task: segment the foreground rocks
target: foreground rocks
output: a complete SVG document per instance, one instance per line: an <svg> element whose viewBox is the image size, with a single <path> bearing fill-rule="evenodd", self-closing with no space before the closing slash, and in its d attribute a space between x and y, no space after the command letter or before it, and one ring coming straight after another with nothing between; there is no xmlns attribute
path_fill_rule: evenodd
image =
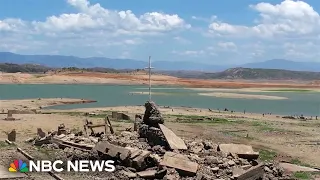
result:
<svg viewBox="0 0 320 180"><path fill-rule="evenodd" d="M119 133L109 134L102 136L97 136L93 134L89 136L82 133L71 134L62 124L58 129L58 132L53 132L45 136L42 131L38 130L39 137L34 140L34 144L46 148L53 148L58 150L54 157L57 159L71 160L80 159L98 159L96 160L111 159L116 161L116 171L112 174L115 179L165 179L169 180L190 179L204 180L219 179L231 180L262 179L268 180L285 179L284 170L276 164L259 162L259 153L253 151L252 146L237 144L217 144L212 141L197 139L190 140L181 138L174 134L169 128L164 125L164 121L154 102L146 102L146 110L142 122L135 124L137 131L124 131Z"/></svg>

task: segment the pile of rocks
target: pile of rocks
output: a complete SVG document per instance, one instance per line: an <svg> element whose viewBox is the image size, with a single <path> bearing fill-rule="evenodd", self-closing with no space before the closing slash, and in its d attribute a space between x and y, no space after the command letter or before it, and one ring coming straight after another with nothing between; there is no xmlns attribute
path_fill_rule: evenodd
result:
<svg viewBox="0 0 320 180"><path fill-rule="evenodd" d="M217 179L233 180L260 179L270 180L279 179L289 179L284 176L284 171L276 164L259 162L259 153L255 152L251 146L240 144L217 144L212 141L194 140L183 140L175 135L172 131L163 125L164 121L154 102L147 102L145 105L146 110L142 122L138 124L137 131L124 131L117 135L113 134L107 135L103 138L99 138L79 136L72 134L66 134L54 135L49 142L57 144L56 148L61 148L65 149L55 157L72 160L77 159L113 159L116 163L116 170L112 175L112 179L165 179L169 180L188 179L206 180Z"/></svg>

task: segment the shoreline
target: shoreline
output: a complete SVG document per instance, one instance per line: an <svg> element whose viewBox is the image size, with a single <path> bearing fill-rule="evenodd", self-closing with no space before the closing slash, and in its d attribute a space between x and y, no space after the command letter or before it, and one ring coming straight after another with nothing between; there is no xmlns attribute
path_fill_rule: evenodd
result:
<svg viewBox="0 0 320 180"><path fill-rule="evenodd" d="M111 73L92 73L76 74L72 73L60 74L43 74L39 77L33 74L23 73L4 73L0 75L0 84L59 84L63 85L70 84L86 84L91 85L95 84L110 85L148 85L148 75L132 74L125 74L121 73L117 74ZM256 80L234 79L230 80L226 79L203 79L185 78L181 78L165 75L157 74L152 75L151 84L155 86L176 86L188 88L226 88L230 89L253 88L292 88L315 89L320 89L320 84L312 80L308 81L294 80Z"/></svg>
<svg viewBox="0 0 320 180"><path fill-rule="evenodd" d="M4 100L0 100L1 107L0 108L0 112L3 113L7 113L8 110L33 110L31 109L39 110L43 110L41 109L46 108L63 105L79 104L94 103L98 101L94 100L82 99L62 98L43 98L33 99L27 98L29 99L18 99Z"/></svg>
<svg viewBox="0 0 320 180"><path fill-rule="evenodd" d="M144 105L133 105L125 106L127 105L117 106L106 106L83 108L59 109L54 109L54 107L75 104L81 104L94 103L98 101L94 100L81 99L61 98L41 98L39 99L22 99L4 100L0 100L0 104L2 105L0 109L0 114L6 114L8 110L30 110L34 109L43 112L90 112L111 111L115 111L135 113L144 112ZM229 116L240 115L253 116L257 118L263 118L262 114L264 114L268 117L276 117L282 119L281 117L286 116L290 116L294 114L277 114L267 115L266 113L260 113L248 111L245 112L241 111L236 111L230 110L226 111L222 108L214 109L206 108L202 108L182 106L172 106L158 105L159 109L167 114L175 114L178 112L174 112L173 109L181 111L181 114L192 115L199 115L203 114L208 115L208 113L212 115L222 115L228 114ZM314 117L317 115L308 115L306 117Z"/></svg>
<svg viewBox="0 0 320 180"><path fill-rule="evenodd" d="M152 82L150 83L154 86L168 86L179 87L189 89L232 89L236 90L243 89L307 89L314 90L312 89L319 90L320 92L320 86L297 85L285 84L270 84L268 85L256 83L252 84L241 84L240 87L229 86L217 85L202 85L192 84L188 85L184 84L178 84L162 83ZM118 81L120 82L71 82L73 83L68 82L62 83L64 82L29 82L25 83L5 82L0 82L0 85L53 85L114 85L114 86L118 85L122 86L141 85L146 85L147 87L148 83L146 82L121 82L121 80ZM217 80L215 79L211 81L220 81L222 80ZM276 92L278 91L274 91L272 92Z"/></svg>
<svg viewBox="0 0 320 180"><path fill-rule="evenodd" d="M212 92L216 91L243 92L263 92L268 93L289 92L320 92L320 86L306 87L290 87L292 86L284 87L229 87L192 87L184 85L178 84L154 84L152 88L153 89L183 89L199 91ZM67 83L69 82L63 83L58 82L56 83L6 83L0 82L0 85L93 85L100 86L98 85L104 86L102 85L115 86L148 86L148 84L146 83L140 83L136 82L130 83L99 83L95 82L91 83L89 82ZM138 88L136 89L146 90L149 88L145 87L147 88ZM139 94L139 92L131 92L134 94ZM162 88L160 87L165 86Z"/></svg>
<svg viewBox="0 0 320 180"><path fill-rule="evenodd" d="M216 97L227 98L244 99L252 99L269 100L285 100L289 98L278 96L261 95L251 94L246 94L234 93L216 92L210 92L208 93L198 93L198 95L205 96Z"/></svg>

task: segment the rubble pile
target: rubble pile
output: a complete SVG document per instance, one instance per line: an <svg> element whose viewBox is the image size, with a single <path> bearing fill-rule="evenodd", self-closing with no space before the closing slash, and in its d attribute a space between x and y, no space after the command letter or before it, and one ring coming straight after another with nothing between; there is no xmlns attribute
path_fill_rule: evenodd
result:
<svg viewBox="0 0 320 180"><path fill-rule="evenodd" d="M145 105L146 110L142 121L133 125L137 126L137 131L124 131L118 134L107 134L103 138L99 137L81 135L77 136L59 127L60 133L52 133L46 136L41 133L43 137L34 141L35 145L40 145L57 144L50 147L64 149L57 157L71 160L80 159L111 159L116 161L116 172L112 173L113 179L156 179L177 180L182 179L191 180L195 179L200 180L216 180L221 179L229 180L263 179L267 180L286 179L284 175L284 170L277 165L272 163L265 163L259 162L259 153L254 151L251 146L239 144L217 144L212 141L198 139L196 140L183 140L164 125L164 120L154 102L147 102ZM138 115L136 118L141 119Z"/></svg>

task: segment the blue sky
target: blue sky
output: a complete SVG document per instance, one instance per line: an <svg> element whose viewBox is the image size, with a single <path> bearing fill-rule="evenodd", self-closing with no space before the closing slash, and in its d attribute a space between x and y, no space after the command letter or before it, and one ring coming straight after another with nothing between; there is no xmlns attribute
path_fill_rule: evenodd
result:
<svg viewBox="0 0 320 180"><path fill-rule="evenodd" d="M178 61L192 61L211 64L238 64L261 61L278 58L299 61L311 61L320 62L320 15L320 1L313 0L305 1L286 0L282 1L278 0L263 1L255 0L207 0L189 1L175 0L171 1L165 0L160 1L140 0L133 1L113 0L53 0L49 1L37 0L0 0L0 51L6 51L24 54L50 54L71 55L83 57L100 56L115 58L125 58L146 60L150 54L153 60Z"/></svg>

